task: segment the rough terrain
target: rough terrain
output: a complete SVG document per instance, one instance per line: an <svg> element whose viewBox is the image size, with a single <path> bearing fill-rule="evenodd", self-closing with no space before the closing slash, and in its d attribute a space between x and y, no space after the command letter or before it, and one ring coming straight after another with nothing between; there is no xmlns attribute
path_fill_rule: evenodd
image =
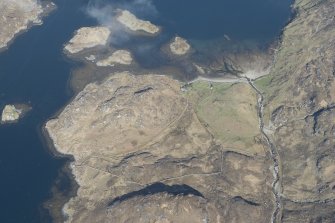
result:
<svg viewBox="0 0 335 223"><path fill-rule="evenodd" d="M334 48L335 44L335 0L319 1L302 0L296 1L294 6L297 14L294 20L285 28L281 46L277 53L274 66L270 76L258 81L258 85L262 90L265 97L265 125L271 134L279 160L280 183L278 189L282 206L282 222L335 222L335 156L334 151L335 121L334 117L335 113L335 64L334 60L335 56Z"/></svg>
<svg viewBox="0 0 335 223"><path fill-rule="evenodd" d="M195 222L203 220L205 215L212 222L251 222L270 222L273 199L271 188L272 173L269 167L272 163L266 160L264 143L260 138L256 110L257 98L248 84L244 83L235 85L218 83L211 88L208 82L196 83L184 93L180 90L181 84L165 76L155 75L134 76L126 72L113 75L100 84L89 84L65 109L57 118L48 122L46 127L58 151L65 154L72 154L75 159L72 170L80 187L77 196L71 199L63 210L69 217L67 222L90 222L94 219L99 219L104 222L126 222L130 219L136 219L143 215L152 221L160 215L155 212L134 212L126 216L118 212L118 208L133 209L143 204L146 199L155 205L159 204L171 208L168 219L173 222L176 215L184 216L177 207L187 205L188 216L193 216ZM227 125L221 126L205 115L209 112L216 113L217 117L230 113L236 113L236 119L218 121ZM239 118L245 118L249 122L239 124L231 128ZM238 97L238 91L246 91L248 98ZM160 193L147 193L148 197L142 194L149 189ZM227 136L218 131L234 131ZM226 96L235 95L235 101ZM170 199L164 199L170 191ZM207 102L212 104L212 112ZM174 209L170 205L177 205Z"/></svg>

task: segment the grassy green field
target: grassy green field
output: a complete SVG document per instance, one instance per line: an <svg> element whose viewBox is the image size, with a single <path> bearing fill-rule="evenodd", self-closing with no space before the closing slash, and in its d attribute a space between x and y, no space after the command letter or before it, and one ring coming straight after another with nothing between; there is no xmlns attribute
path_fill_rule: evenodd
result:
<svg viewBox="0 0 335 223"><path fill-rule="evenodd" d="M198 117L208 128L212 133L222 144L227 149L250 155L260 154L264 153L263 147L256 140L260 135L256 103L257 105L257 96L253 89L246 83L231 84L223 83L211 83L204 81L198 81L189 86L187 93L188 98L194 103Z"/></svg>

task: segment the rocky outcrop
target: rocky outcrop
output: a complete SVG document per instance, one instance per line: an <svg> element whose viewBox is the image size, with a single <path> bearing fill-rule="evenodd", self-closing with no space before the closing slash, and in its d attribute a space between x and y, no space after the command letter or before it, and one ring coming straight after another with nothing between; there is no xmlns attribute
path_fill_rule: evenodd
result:
<svg viewBox="0 0 335 223"><path fill-rule="evenodd" d="M76 31L75 35L74 36L65 47L66 51L72 54L78 53L86 49L87 49L99 46L105 46L108 42L111 31L106 27L83 27Z"/></svg>
<svg viewBox="0 0 335 223"><path fill-rule="evenodd" d="M245 95L240 93L251 91L247 84L238 85L217 83L211 87L208 82L195 83L184 94L180 88L180 83L168 77L159 75L143 75L135 76L128 73L117 73L98 84L93 82L84 88L56 119L50 120L45 126L58 151L64 154L70 154L74 156L72 171L79 186L77 194L63 207L69 222L90 222L94 221L107 222L185 222L185 219L192 219L192 222L270 222L273 206L273 197L270 184L274 178L269 168L271 164L266 157L262 145L266 145L258 138L259 132L255 107L257 99L255 94ZM235 132L226 134L217 130L228 131L235 121L245 116L252 118L250 123L236 125ZM233 120L225 119L216 123L214 117L220 117L224 114L234 116ZM224 106L231 95L235 95L235 102L230 106ZM206 120L205 113L211 110L213 117ZM240 137L239 142L235 143L234 138ZM124 209L131 210L126 215Z"/></svg>
<svg viewBox="0 0 335 223"><path fill-rule="evenodd" d="M138 18L133 14L127 10L124 10L120 11L118 16L117 17L117 21L121 23L123 25L128 29L134 32L140 33L142 32L153 35L157 34L160 32L160 28L149 21L145 21Z"/></svg>
<svg viewBox="0 0 335 223"><path fill-rule="evenodd" d="M0 49L6 47L11 40L19 33L26 30L31 25L38 25L42 23L41 18L42 14L47 10L51 10L49 9L55 6L52 3L42 6L40 2L36 0L27 0L23 1L13 0L1 0L0 3Z"/></svg>

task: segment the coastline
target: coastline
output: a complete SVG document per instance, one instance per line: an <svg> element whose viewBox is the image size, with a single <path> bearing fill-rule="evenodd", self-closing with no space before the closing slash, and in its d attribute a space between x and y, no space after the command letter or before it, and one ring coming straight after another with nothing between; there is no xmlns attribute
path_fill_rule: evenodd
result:
<svg viewBox="0 0 335 223"><path fill-rule="evenodd" d="M41 204L42 212L46 213L54 222L65 222L67 217L63 211L64 205L70 201L74 196L75 198L79 186L72 171L71 166L74 160L74 156L69 154L63 154L58 151L46 128L45 123L54 118L47 119L47 121L37 128L38 135L47 152L51 154L54 158L59 159L59 158L66 159L64 166L58 171L58 175L55 180L51 189L50 190L50 197ZM70 186L66 188L61 188L61 184L65 181L64 180L69 182ZM55 114L55 115L60 113L64 109L66 105Z"/></svg>
<svg viewBox="0 0 335 223"><path fill-rule="evenodd" d="M29 22L25 28L21 29L15 33L14 34L8 42L2 47L0 47L0 53L2 53L6 51L12 45L16 38L30 30L31 28L35 26L39 26L43 25L43 19L51 14L57 10L57 5L50 0L47 1L45 2L46 1L41 2L42 12L39 16L39 19L42 21L39 23L35 23L32 21Z"/></svg>
<svg viewBox="0 0 335 223"><path fill-rule="evenodd" d="M56 29L62 20L60 15L68 15L68 12L63 10L64 6L68 7L79 6L80 2L76 1L72 4L63 4L67 1L55 1L57 5L48 0L42 1L43 13L40 13L40 5L38 19L41 23L31 22L25 28L16 33L7 44L7 46L0 49L5 65L1 76L3 88L1 92L1 99L6 103L26 102L32 105L33 110L25 115L21 121L14 125L6 125L0 127L3 132L1 141L5 144L3 148L4 155L0 162L3 167L3 173L14 174L8 178L8 182L13 181L13 185L4 184L2 188L4 193L12 194L8 202L5 194L4 199L8 204L1 216L2 221L29 222L51 222L50 218L59 219L54 222L61 222L63 218L62 211L55 206L62 207L76 192L76 186L70 168L71 156L58 153L46 131L43 122L51 116L61 112L73 95L71 88L67 86L73 69L77 66L77 62L67 59L62 53L58 53L59 46L67 37L69 31L86 22L93 22L88 19L84 19L79 16L65 27L62 33L53 37L51 33ZM10 141L11 131L21 137L18 143ZM60 184L70 180L70 187L64 188ZM50 202L51 198L60 198L57 202ZM11 201L23 204L12 206ZM14 91L10 90L10 85L14 85ZM22 160L23 162L15 164L16 160ZM60 77L56 76L65 70ZM17 187L21 187L19 191L15 191ZM21 214L13 215L14 211ZM31 43L36 44L36 50ZM10 131L6 135L7 127ZM10 166L12 161L14 168ZM25 132L28 128L30 132ZM6 89L8 81L8 90ZM57 193L57 196L51 195ZM61 92L57 91L62 88Z"/></svg>
<svg viewBox="0 0 335 223"><path fill-rule="evenodd" d="M60 175L66 175L69 179L74 187L71 188L71 192L67 196L63 196L62 192L55 192L51 198L44 203L44 205L48 210L53 219L54 218L57 222L60 218L63 223L67 218L66 213L64 213L64 208L67 203L73 198L77 196L77 192L79 187L76 177L73 173L71 166L74 161L74 156L72 155L64 154L58 151L56 146L52 138L48 132L46 128L46 123L51 120L55 119L75 98L82 89L78 91L74 90L76 83L72 81L75 74L78 69L85 68L89 62L85 62L81 54L78 55L80 56L68 54L67 52L63 52L63 56L67 60L72 63L77 63L74 65L67 83L68 88L71 92L71 97L68 102L51 117L45 122L41 128L41 133L51 153L56 157L61 157L69 159L66 164L62 170L60 170ZM209 77L207 78L199 77L199 75L196 79L190 82L201 81L213 82L232 83L236 83L241 82L248 83L244 78L236 78L236 80L228 79L213 79ZM110 75L109 74L105 75L102 75L102 79L94 80L100 82ZM182 86L183 82L175 77L172 77L175 80ZM130 70L135 69L135 70L140 68L129 66ZM140 73L145 73L142 69ZM165 75L163 76L168 76L171 78L171 75ZM100 70L97 67L96 70ZM90 81L87 83L91 83ZM60 180L62 179L56 178Z"/></svg>
<svg viewBox="0 0 335 223"><path fill-rule="evenodd" d="M71 64L71 68L68 79L65 84L66 84L66 93L69 97L68 101L64 103L62 107L57 110L53 115L49 117L42 123L38 126L36 130L43 145L43 148L52 156L56 159L66 159L64 166L58 171L58 175L55 180L50 189L50 196L40 205L42 216L46 214L55 222L65 222L67 218L63 210L65 205L74 197L75 197L79 188L76 178L72 171L71 165L74 161L74 156L70 154L64 154L58 151L56 146L54 142L46 128L46 123L53 119L57 118L62 112L66 107L69 104L74 100L76 96L80 91L76 91L75 86L73 82L73 78L76 74L76 71L86 66L86 64L82 57L71 54L64 50L62 52L62 59L67 63ZM64 180L69 182L70 186L68 188L64 188L60 189L58 185L65 181ZM64 47L66 43L62 46Z"/></svg>
<svg viewBox="0 0 335 223"><path fill-rule="evenodd" d="M69 61L77 63L78 61L81 65L75 65L71 71L71 75L67 82L68 87L71 92L71 97L69 101L41 126L41 137L43 137L46 144L52 154L56 157L61 157L69 159L64 167L60 172L61 172L67 175L71 181L75 185L75 189L73 187L69 196L65 197L60 193L54 193L57 194L45 203L45 204L51 212L54 219L60 219L65 220L66 218L63 211L64 205L70 200L75 197L79 186L76 180L76 176L72 173L71 164L74 160L74 155L69 155L63 154L58 151L53 141L46 128L46 123L51 120L58 116L65 108L68 105L73 101L76 96L78 92L74 90L74 83L72 83L73 77L76 71L77 70L86 66L81 57L71 56L65 52L63 52L64 57ZM203 79L198 76L199 81L200 80L210 81L214 79L207 78ZM56 206L52 205L53 202L60 202ZM226 82L231 83L230 80ZM132 69L138 69L136 68L129 68ZM181 84L180 80L177 81ZM63 207L60 210L59 207ZM255 79L262 78L258 77ZM105 79L106 77L101 78Z"/></svg>

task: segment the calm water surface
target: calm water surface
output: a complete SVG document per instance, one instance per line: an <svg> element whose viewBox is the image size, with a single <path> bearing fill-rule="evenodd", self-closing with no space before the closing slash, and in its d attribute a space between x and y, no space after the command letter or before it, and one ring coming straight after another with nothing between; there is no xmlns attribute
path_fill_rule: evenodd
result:
<svg viewBox="0 0 335 223"><path fill-rule="evenodd" d="M292 13L291 8L292 0L212 0L208 1L202 0L153 0L151 5L147 7L136 4L130 4L134 0L117 0L111 1L105 0L99 0L106 4L113 2L113 7L121 7L135 12L138 17L149 20L163 28L163 33L158 38L150 39L136 38L135 40L131 38L118 44L120 48L126 47L131 48L137 60L144 66L148 68L157 67L157 64L166 65L160 56L158 48L162 45L171 40L176 34L189 40L192 46L203 56L207 57L215 51L223 51L228 52L237 48L246 49L254 48L265 49L278 37L286 23L288 22ZM136 2L149 2L143 0Z"/></svg>
<svg viewBox="0 0 335 223"><path fill-rule="evenodd" d="M76 65L65 59L62 53L63 44L69 40L75 30L83 26L95 25L96 21L86 16L83 9L89 0L54 0L59 9L45 19L43 26L35 26L26 33L17 38L8 50L0 54L0 108L9 103L29 103L34 109L17 124L0 126L0 222L13 223L47 222L51 219L40 218L40 208L42 203L49 198L52 185L66 160L52 156L40 138L40 131L42 124L70 100L71 93L67 88L67 83L71 69ZM164 27L167 36L171 37L176 33L187 38L194 39L208 40L221 37L226 34L232 38L240 40L255 39L262 41L272 39L279 34L282 27L288 19L290 14L289 6L292 1L286 0L213 0L209 1L199 0L153 0L158 12L155 16L145 15Z"/></svg>
<svg viewBox="0 0 335 223"><path fill-rule="evenodd" d="M154 0L154 4L159 12L156 21L164 27L170 32L178 33L188 39L201 39L205 40L217 38L221 36L228 35L231 39L243 41L244 40L267 41L272 40L279 34L282 28L288 20L291 13L290 6L293 0L212 0L208 1L202 0Z"/></svg>

